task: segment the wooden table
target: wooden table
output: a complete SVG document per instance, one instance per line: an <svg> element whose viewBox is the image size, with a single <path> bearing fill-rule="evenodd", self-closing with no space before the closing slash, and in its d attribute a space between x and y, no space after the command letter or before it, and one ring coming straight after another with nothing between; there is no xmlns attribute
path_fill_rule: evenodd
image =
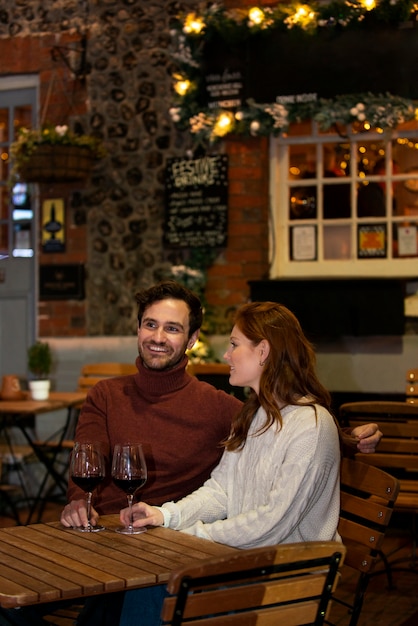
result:
<svg viewBox="0 0 418 626"><path fill-rule="evenodd" d="M67 432L71 420L72 410L81 406L85 399L85 392L51 392L48 399L44 401L33 401L28 394L27 399L15 401L5 400L0 400L0 430L5 434L6 444L11 454L14 455L14 448L7 431L8 427L15 426L19 428L28 444L30 449L46 469L46 473L30 511L27 523L30 522L37 505L41 501L42 492L49 476L53 479L55 484L65 493L67 485L67 479L55 468L55 460L61 450L61 446ZM56 444L52 456L46 453L37 440L34 431L28 426L27 417L56 411L67 408L67 415L64 425L56 432Z"/></svg>
<svg viewBox="0 0 418 626"><path fill-rule="evenodd" d="M75 406L82 404L86 396L85 392L50 392L48 400L38 401L32 400L29 395L26 399L20 400L0 400L0 415L16 415L14 416L24 415L39 414Z"/></svg>
<svg viewBox="0 0 418 626"><path fill-rule="evenodd" d="M211 557L232 554L236 549L165 528L152 528L142 534L130 536L122 535L112 531L120 524L118 515L103 516L100 521L107 529L98 533L85 533L65 528L58 522L0 529L0 605L5 608L37 604L58 600L82 598L86 596L150 586L167 582L171 572L178 567Z"/></svg>

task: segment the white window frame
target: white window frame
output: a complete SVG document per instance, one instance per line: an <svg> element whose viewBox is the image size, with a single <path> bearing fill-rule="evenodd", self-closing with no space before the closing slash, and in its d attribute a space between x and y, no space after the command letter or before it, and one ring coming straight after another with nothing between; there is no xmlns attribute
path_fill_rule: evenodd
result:
<svg viewBox="0 0 418 626"><path fill-rule="evenodd" d="M351 155L352 173L343 180L351 185L352 217L338 220L323 220L320 214L313 220L289 220L289 189L296 183L289 180L289 154L288 147L293 144L315 144L318 169L322 173L322 143L341 143L341 137L336 133L320 133L316 126L312 123L312 134L303 136L282 136L270 139L270 200L271 204L270 227L270 278L285 278L382 277L416 277L418 273L418 257L392 258L392 223L405 221L405 216L391 216L390 206L391 196L387 196L387 216L383 218L356 218L356 190L358 183L362 180L357 171L357 144L364 141L382 140L382 133L369 131L365 134L347 132ZM388 254L387 258L357 258L357 227L360 222L380 223L387 222L387 242ZM351 259L323 259L323 246L322 227L324 223L329 224L348 225L351 229ZM296 261L291 259L290 250L290 228L296 225L313 225L317 225L317 259L310 261ZM417 140L418 134L418 125L412 130L394 130L387 134L387 157L391 159L392 141L407 137ZM315 179L309 179L302 183L310 186L318 184L317 203L322 204L321 184L325 181L332 185L332 179L325 179L318 173ZM396 174L386 171L387 188L389 189L392 181L402 181L413 178L418 180L418 174ZM418 223L418 217L411 217L411 221Z"/></svg>

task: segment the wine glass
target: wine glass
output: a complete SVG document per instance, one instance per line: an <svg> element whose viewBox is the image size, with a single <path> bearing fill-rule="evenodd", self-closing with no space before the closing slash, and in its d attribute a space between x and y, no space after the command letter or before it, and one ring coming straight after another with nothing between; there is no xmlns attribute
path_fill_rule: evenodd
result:
<svg viewBox="0 0 418 626"><path fill-rule="evenodd" d="M98 532L105 529L99 525L93 526L90 521L92 492L105 477L105 460L99 443L87 443L75 442L71 458L70 473L73 482L87 494L87 514L88 522L87 526L76 528L82 532Z"/></svg>
<svg viewBox="0 0 418 626"><path fill-rule="evenodd" d="M138 534L146 531L146 528L134 528L132 524L133 523L132 510L133 499L135 492L143 486L147 479L147 470L145 458L141 444L128 443L124 444L116 444L114 449L112 465L112 478L115 484L125 492L127 497L130 515L130 521L128 527L117 528L116 532L127 534Z"/></svg>

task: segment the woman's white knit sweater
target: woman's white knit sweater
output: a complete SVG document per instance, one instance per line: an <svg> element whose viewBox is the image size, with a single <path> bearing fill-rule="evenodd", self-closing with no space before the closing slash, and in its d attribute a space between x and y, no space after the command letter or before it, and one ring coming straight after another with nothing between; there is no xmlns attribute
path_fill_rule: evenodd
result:
<svg viewBox="0 0 418 626"><path fill-rule="evenodd" d="M248 548L283 543L338 539L337 527L339 516L339 476L340 454L338 432L332 417L324 407L317 406L317 420L312 406L289 406L282 410L283 425L280 430L274 425L261 435L253 435L265 421L265 411L260 408L254 418L244 448L234 452L225 451L219 464L201 488L179 501L165 503L161 508L164 515L164 525L204 538L240 548Z"/></svg>

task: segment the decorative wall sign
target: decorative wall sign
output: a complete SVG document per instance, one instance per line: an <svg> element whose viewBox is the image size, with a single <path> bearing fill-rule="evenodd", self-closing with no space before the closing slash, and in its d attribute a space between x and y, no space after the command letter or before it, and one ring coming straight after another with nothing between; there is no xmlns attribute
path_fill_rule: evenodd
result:
<svg viewBox="0 0 418 626"><path fill-rule="evenodd" d="M48 253L65 252L65 220L64 199L48 199L43 202L42 207L42 246L43 252Z"/></svg>
<svg viewBox="0 0 418 626"><path fill-rule="evenodd" d="M245 34L245 27L214 28L202 43L202 70L205 76L216 75L221 78L225 70L232 74L232 80L226 80L230 84L240 82L246 98L251 98L260 103L272 102L301 103L320 98L331 98L340 94L370 92L376 94L389 92L407 98L418 98L418 36L414 21L397 25L375 24L366 19L355 27L343 29L322 27L317 29L315 33L301 28L284 28L281 22L266 28L254 29ZM234 71L240 72L239 81L234 80ZM264 23L268 24L268 15ZM367 70L365 64L367 58Z"/></svg>
<svg viewBox="0 0 418 626"><path fill-rule="evenodd" d="M387 241L386 224L367 224L367 225L358 225L358 258L386 258L387 254Z"/></svg>
<svg viewBox="0 0 418 626"><path fill-rule="evenodd" d="M174 23L173 34L177 63L174 88L176 95L169 114L181 130L187 129L197 138L211 143L229 134L276 136L286 132L292 123L312 118L324 132L336 124L356 124L380 129L395 128L402 122L414 120L416 107L414 99L418 98L418 45L416 7L413 2L319 2L314 9L283 0L274 6L233 9L210 3L204 10L188 13Z"/></svg>
<svg viewBox="0 0 418 626"><path fill-rule="evenodd" d="M81 300L85 298L84 289L84 281L85 277L84 266L79 264L55 265L40 265L40 299L49 300L65 300L74 299Z"/></svg>
<svg viewBox="0 0 418 626"><path fill-rule="evenodd" d="M168 160L166 171L166 212L164 230L164 239L167 246L183 248L190 247L222 247L226 245L227 239L228 179L228 159L226 155L213 155L197 159L179 158L173 158Z"/></svg>

